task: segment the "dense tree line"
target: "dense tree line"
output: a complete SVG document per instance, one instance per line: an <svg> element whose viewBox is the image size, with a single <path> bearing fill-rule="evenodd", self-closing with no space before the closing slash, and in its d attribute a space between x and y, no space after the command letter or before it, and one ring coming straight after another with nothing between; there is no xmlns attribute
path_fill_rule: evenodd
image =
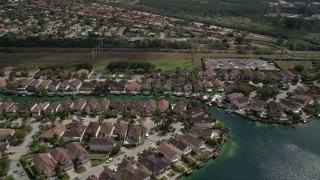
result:
<svg viewBox="0 0 320 180"><path fill-rule="evenodd" d="M89 38L77 39L73 38L53 39L47 38L49 39L42 39L39 37L29 37L25 39L16 39L12 37L5 38L0 38L0 46L3 47L47 47L70 48L72 47L77 48L93 48L101 41L97 38ZM140 48L145 49L149 48L154 49L158 49L162 48L163 49L167 48L174 49L189 49L191 45L188 41L182 42L177 42L179 41L172 42L159 39L145 40L139 40L131 42L125 39L110 38L102 40L105 48Z"/></svg>

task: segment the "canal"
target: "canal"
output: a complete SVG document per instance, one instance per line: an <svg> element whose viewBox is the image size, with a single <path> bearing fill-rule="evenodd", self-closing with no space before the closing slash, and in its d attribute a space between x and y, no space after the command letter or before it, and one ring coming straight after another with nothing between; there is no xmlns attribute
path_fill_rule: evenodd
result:
<svg viewBox="0 0 320 180"><path fill-rule="evenodd" d="M320 118L314 118L309 122L305 124L289 125L271 125L252 122L234 115L227 114L222 110L212 105L208 110L230 128L231 134L223 149L220 157L215 160L209 161L204 167L199 170L194 171L193 175L183 178L188 180L199 179L204 180L208 179L229 180L233 180L237 179L244 180L268 179L272 180L276 179L289 180L307 180L320 178L320 146L319 142L320 134ZM140 101L146 101L152 98L143 96L114 96L105 96L112 101L129 101L133 99ZM41 97L40 101L53 102L61 101L71 97ZM0 99L6 97L20 103L26 100L29 97L8 96L0 94ZM172 97L170 101L173 103L179 100L179 98ZM79 96L88 99L93 98L93 96ZM100 97L94 97L99 99Z"/></svg>

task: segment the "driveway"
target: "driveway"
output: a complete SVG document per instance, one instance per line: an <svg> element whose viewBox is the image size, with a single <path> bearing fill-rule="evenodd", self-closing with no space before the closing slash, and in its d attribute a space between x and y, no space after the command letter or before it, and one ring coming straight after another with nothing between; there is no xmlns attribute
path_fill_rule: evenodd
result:
<svg viewBox="0 0 320 180"><path fill-rule="evenodd" d="M287 93L290 92L291 92L291 93L299 87L302 87L302 85L303 84L299 83L296 85L290 85L289 89L284 91L280 91L280 93L275 97L277 97L276 102L279 102L280 100L281 99L285 99L283 98L287 97Z"/></svg>
<svg viewBox="0 0 320 180"><path fill-rule="evenodd" d="M15 154L13 158L11 160L10 166L10 170L9 174L11 174L13 175L15 180L27 180L29 179L22 165L21 164L18 168L17 164L19 161L21 156L27 154L30 149L28 145L32 142L32 138L35 134L35 133L39 131L39 128L40 122L37 122L32 124L33 129L32 130L26 137L22 145L15 147Z"/></svg>

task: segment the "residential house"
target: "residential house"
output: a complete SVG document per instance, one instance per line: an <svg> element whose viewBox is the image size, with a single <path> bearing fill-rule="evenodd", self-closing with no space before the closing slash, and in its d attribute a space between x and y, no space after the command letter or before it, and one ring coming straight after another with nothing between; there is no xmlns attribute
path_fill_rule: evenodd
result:
<svg viewBox="0 0 320 180"><path fill-rule="evenodd" d="M41 154L36 154L32 159L32 161L33 165L40 169L44 174L47 177L52 177L56 175L55 169L55 165L54 163L49 156L48 153L39 153Z"/></svg>
<svg viewBox="0 0 320 180"><path fill-rule="evenodd" d="M3 141L1 142L6 141L14 134L14 131L15 133L14 129L0 129L0 141Z"/></svg>
<svg viewBox="0 0 320 180"><path fill-rule="evenodd" d="M214 124L217 121L211 117L194 117L196 118L191 118L190 121L191 125L198 127L204 127L211 128Z"/></svg>
<svg viewBox="0 0 320 180"><path fill-rule="evenodd" d="M146 115L148 116L152 116L153 114L157 109L157 102L155 100L151 99L152 100L147 101L145 108Z"/></svg>
<svg viewBox="0 0 320 180"><path fill-rule="evenodd" d="M31 103L19 104L18 107L20 115L20 116L24 116L27 112L32 112L33 110L37 105L37 103L33 102L29 102Z"/></svg>
<svg viewBox="0 0 320 180"><path fill-rule="evenodd" d="M116 116L117 115L122 114L125 108L127 108L127 103L125 102L120 102L116 101L118 102L112 101L114 102L110 102L110 110L112 110Z"/></svg>
<svg viewBox="0 0 320 180"><path fill-rule="evenodd" d="M73 108L73 112L75 115L79 115L82 114L82 111L86 104L86 100L82 99L84 98L80 98L76 100L75 99L74 104L72 110Z"/></svg>
<svg viewBox="0 0 320 180"><path fill-rule="evenodd" d="M14 105L14 103L10 101L6 102L4 102L0 105L0 109L1 111L5 110L7 112L10 107Z"/></svg>
<svg viewBox="0 0 320 180"><path fill-rule="evenodd" d="M60 86L61 82L62 81L55 81L51 83L48 87L48 91L51 92L56 92Z"/></svg>
<svg viewBox="0 0 320 180"><path fill-rule="evenodd" d="M219 138L219 133L214 133L212 132L217 132L217 130L213 130L212 128L194 127L193 127L187 132L189 133L195 136L196 136L200 137L201 135L205 137L215 138Z"/></svg>
<svg viewBox="0 0 320 180"><path fill-rule="evenodd" d="M158 90L164 86L164 89L167 91L171 91L172 81L173 80L165 80L163 84L164 84L162 87L162 81L159 79L155 79L152 81L152 85L155 90ZM166 83L167 85L169 86L165 87Z"/></svg>
<svg viewBox="0 0 320 180"><path fill-rule="evenodd" d="M128 124L124 123L119 122L121 123L116 123L115 126L112 137L113 137L117 140L121 140L124 141L127 135L128 128Z"/></svg>
<svg viewBox="0 0 320 180"><path fill-rule="evenodd" d="M99 137L106 137L110 138L112 135L115 128L115 127L112 123L108 122L105 122L101 124L99 133Z"/></svg>
<svg viewBox="0 0 320 180"><path fill-rule="evenodd" d="M284 110L280 104L281 103L274 102L276 101L272 101L268 103L268 107L269 113L270 114L275 116L272 118L279 119L284 112Z"/></svg>
<svg viewBox="0 0 320 180"><path fill-rule="evenodd" d="M208 69L203 72L203 76L208 77L206 78L211 77L212 77L216 74L215 73L214 69L208 68L210 69Z"/></svg>
<svg viewBox="0 0 320 180"><path fill-rule="evenodd" d="M302 100L304 105L311 104L315 103L314 102L312 97L307 95L305 95L297 94L296 96L295 94L295 99Z"/></svg>
<svg viewBox="0 0 320 180"><path fill-rule="evenodd" d="M165 142L161 142L159 146L157 147L157 151L165 157L165 159L167 159L170 163L174 163L179 161L181 160L181 156L183 153L183 152L179 150L179 149L172 145Z"/></svg>
<svg viewBox="0 0 320 180"><path fill-rule="evenodd" d="M50 114L55 113L57 113L58 112L60 107L61 107L61 103L59 102L52 102L54 103L50 103L49 105L45 110L46 113L50 115Z"/></svg>
<svg viewBox="0 0 320 180"><path fill-rule="evenodd" d="M166 170L170 168L171 163L165 159L166 158L161 157L153 152L148 150L144 150L140 155L138 159L138 163L143 166L147 169L154 175L156 176L163 173Z"/></svg>
<svg viewBox="0 0 320 180"><path fill-rule="evenodd" d="M125 142L129 144L136 144L140 143L141 139L141 127L138 125L132 125L134 124L130 125L127 132L127 136Z"/></svg>
<svg viewBox="0 0 320 180"><path fill-rule="evenodd" d="M112 138L106 137L92 137L89 142L90 150L90 151L99 152L112 152L113 148L115 144L115 142Z"/></svg>
<svg viewBox="0 0 320 180"><path fill-rule="evenodd" d="M179 114L183 112L184 111L186 111L187 105L188 104L184 101L179 101L172 106L172 110L177 114Z"/></svg>
<svg viewBox="0 0 320 180"><path fill-rule="evenodd" d="M95 87L95 83L92 81L88 82L83 82L80 88L80 91L93 91Z"/></svg>
<svg viewBox="0 0 320 180"><path fill-rule="evenodd" d="M135 160L124 158L120 164L118 166L118 172L122 177L123 179L132 180L149 180L150 178L150 173L144 167L138 166Z"/></svg>
<svg viewBox="0 0 320 180"><path fill-rule="evenodd" d="M140 92L141 84L140 84L137 82L127 82L126 89L127 91L132 92Z"/></svg>
<svg viewBox="0 0 320 180"><path fill-rule="evenodd" d="M233 99L231 103L233 103L231 104L239 109L244 108L249 104L249 100L248 97L238 97L240 98Z"/></svg>
<svg viewBox="0 0 320 180"><path fill-rule="evenodd" d="M78 79L80 79L82 76L83 74L86 78L89 74L89 71L86 69L81 69L79 70L74 73L74 77Z"/></svg>
<svg viewBox="0 0 320 180"><path fill-rule="evenodd" d="M240 78L241 74L240 70L238 69L232 69L229 74L228 79L231 80L236 80Z"/></svg>
<svg viewBox="0 0 320 180"><path fill-rule="evenodd" d="M163 87L165 91L170 92L172 91L173 81L170 79L166 80L163 82Z"/></svg>
<svg viewBox="0 0 320 180"><path fill-rule="evenodd" d="M117 173L115 173L110 170L104 170L100 175L99 179L102 180L123 180L123 178Z"/></svg>
<svg viewBox="0 0 320 180"><path fill-rule="evenodd" d="M95 114L97 110L96 108L98 104L98 100L94 98L91 99L87 101L85 106L84 109L85 113L89 115L91 115Z"/></svg>
<svg viewBox="0 0 320 180"><path fill-rule="evenodd" d="M72 109L74 106L74 101L70 99L65 99L67 100L62 101L61 106L60 110L61 108L61 110L66 109Z"/></svg>
<svg viewBox="0 0 320 180"><path fill-rule="evenodd" d="M0 89L3 89L6 85L6 80L2 79L0 79Z"/></svg>
<svg viewBox="0 0 320 180"><path fill-rule="evenodd" d="M75 80L71 82L70 85L70 91L74 92L79 91L82 83L80 80Z"/></svg>
<svg viewBox="0 0 320 180"><path fill-rule="evenodd" d="M170 138L167 142L171 145L178 149L184 154L190 154L192 150L192 148L188 145L184 143L177 138Z"/></svg>
<svg viewBox="0 0 320 180"><path fill-rule="evenodd" d="M89 156L88 152L84 149L80 143L76 142L72 142L66 145L66 149L74 162L78 162L82 164L83 164L89 161Z"/></svg>
<svg viewBox="0 0 320 180"><path fill-rule="evenodd" d="M103 98L103 99L99 101L96 107L95 112L96 110L95 114L99 115L103 113L103 112L107 110L110 103L110 100L106 98Z"/></svg>
<svg viewBox="0 0 320 180"><path fill-rule="evenodd" d="M14 68L15 67L9 66L5 67L4 67L0 69L0 74L3 76L9 76L12 71Z"/></svg>
<svg viewBox="0 0 320 180"><path fill-rule="evenodd" d="M144 112L145 103L141 102L137 102L133 101L135 102L130 102L129 106L130 112L132 115L137 115L135 116L140 115Z"/></svg>
<svg viewBox="0 0 320 180"><path fill-rule="evenodd" d="M63 139L67 141L80 141L82 140L86 130L87 126L85 126L82 124L71 124L69 129L65 131L63 135Z"/></svg>
<svg viewBox="0 0 320 180"><path fill-rule="evenodd" d="M27 91L30 92L34 92L38 87L41 82L39 81L41 80L36 79L32 81L27 87Z"/></svg>
<svg viewBox="0 0 320 180"><path fill-rule="evenodd" d="M230 103L234 102L232 101L235 100L235 99L244 97L243 93L233 93L226 96L226 101L230 102Z"/></svg>
<svg viewBox="0 0 320 180"><path fill-rule="evenodd" d="M86 132L87 134L91 134L95 137L97 137L99 133L100 129L100 126L98 122L90 122L87 127Z"/></svg>
<svg viewBox="0 0 320 180"><path fill-rule="evenodd" d="M69 80L64 80L64 82L63 80L59 86L58 90L61 92L65 92L68 91L68 90L70 86L69 82L70 84Z"/></svg>
<svg viewBox="0 0 320 180"><path fill-rule="evenodd" d="M202 148L205 146L205 142L198 138L190 134L185 134L181 136L180 137L180 141L181 141L191 147L193 152L196 153L200 153Z"/></svg>
<svg viewBox="0 0 320 180"><path fill-rule="evenodd" d="M189 109L185 112L184 113L184 118L194 118L200 116L204 114L204 112L202 108L203 107L197 106L199 107L193 107Z"/></svg>
<svg viewBox="0 0 320 180"><path fill-rule="evenodd" d="M168 110L169 108L169 101L168 101L164 99L163 99L159 101L157 106L157 110L158 109L162 112L164 112Z"/></svg>
<svg viewBox="0 0 320 180"><path fill-rule="evenodd" d="M144 80L143 80L141 84L143 84L141 86L141 90L148 92L151 90L152 86L151 82L153 81L150 79L146 79Z"/></svg>
<svg viewBox="0 0 320 180"><path fill-rule="evenodd" d="M50 151L50 154L52 158L55 162L55 164L59 163L62 167L64 171L67 171L73 169L74 165L74 164L71 157L66 149L59 147L57 147Z"/></svg>
<svg viewBox="0 0 320 180"><path fill-rule="evenodd" d="M55 135L59 137L61 137L64 133L66 130L66 128L64 124L60 123L57 121L55 121L50 127L49 129L41 133L40 138L45 139L43 140L48 140L48 141L52 139Z"/></svg>
<svg viewBox="0 0 320 180"><path fill-rule="evenodd" d="M46 90L50 87L49 86L52 82L52 80L42 80L40 84L38 85L38 89L41 90Z"/></svg>
<svg viewBox="0 0 320 180"><path fill-rule="evenodd" d="M264 108L266 104L266 102L264 101L259 100L257 101L252 101L249 106L249 109L252 111L257 112L261 112Z"/></svg>
<svg viewBox="0 0 320 180"><path fill-rule="evenodd" d="M228 69L219 69L216 73L216 77L221 80L223 80L227 78L228 76Z"/></svg>
<svg viewBox="0 0 320 180"><path fill-rule="evenodd" d="M113 83L113 85L111 87L111 91L121 92L124 91L124 90L126 86L126 81L122 80L124 81L121 81Z"/></svg>
<svg viewBox="0 0 320 180"><path fill-rule="evenodd" d="M20 91L25 91L30 83L34 80L32 79L24 79L22 80L21 80L18 86L17 90Z"/></svg>
<svg viewBox="0 0 320 180"><path fill-rule="evenodd" d="M303 106L302 104L299 104L292 101L290 101L286 99L281 99L279 103L282 108L287 112L291 112L298 113L300 112Z"/></svg>
<svg viewBox="0 0 320 180"><path fill-rule="evenodd" d="M14 104L11 106L6 110L7 116L12 117L14 114L19 112L19 104Z"/></svg>
<svg viewBox="0 0 320 180"><path fill-rule="evenodd" d="M37 117L41 116L41 112L45 112L45 110L49 107L49 103L48 102L44 102L44 103L37 104L33 110L32 108L32 115L33 117Z"/></svg>

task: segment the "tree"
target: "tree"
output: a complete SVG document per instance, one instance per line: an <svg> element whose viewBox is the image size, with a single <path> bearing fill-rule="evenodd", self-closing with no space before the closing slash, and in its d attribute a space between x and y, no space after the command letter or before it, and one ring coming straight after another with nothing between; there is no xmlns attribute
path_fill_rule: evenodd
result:
<svg viewBox="0 0 320 180"><path fill-rule="evenodd" d="M297 72L302 73L304 69L304 66L299 64L300 65L295 65L294 68L294 70L299 71Z"/></svg>

